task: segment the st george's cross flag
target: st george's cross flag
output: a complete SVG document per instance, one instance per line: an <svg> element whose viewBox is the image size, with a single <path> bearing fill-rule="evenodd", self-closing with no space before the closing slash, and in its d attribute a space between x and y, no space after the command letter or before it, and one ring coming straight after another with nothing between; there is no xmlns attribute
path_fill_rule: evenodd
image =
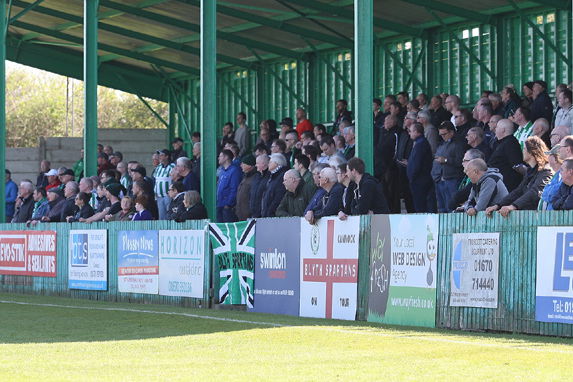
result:
<svg viewBox="0 0 573 382"><path fill-rule="evenodd" d="M209 230L215 260L214 263L216 276L214 282L215 290L219 290L219 304L242 304L252 308L253 304L255 237L255 220L245 222L229 223L210 223Z"/></svg>

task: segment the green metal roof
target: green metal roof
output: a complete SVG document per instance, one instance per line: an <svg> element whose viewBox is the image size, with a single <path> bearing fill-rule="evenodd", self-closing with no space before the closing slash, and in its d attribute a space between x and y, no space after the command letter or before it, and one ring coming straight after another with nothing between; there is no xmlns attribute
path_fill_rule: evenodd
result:
<svg viewBox="0 0 573 382"><path fill-rule="evenodd" d="M100 84L153 98L166 100L167 95L162 84L170 78L198 77L200 49L199 0L99 0L99 50ZM266 59L281 57L304 59L306 54L317 49L342 48L353 49L353 0L235 0L217 2L218 47L218 67L255 67L259 58ZM8 33L7 55L9 60L68 76L82 78L83 22L83 0L12 0ZM377 38L405 35L423 37L428 29L461 22L494 23L496 14L512 12L542 5L563 9L572 9L570 0L503 1L495 0L468 1L464 0L384 0L375 2L374 15L374 31Z"/></svg>

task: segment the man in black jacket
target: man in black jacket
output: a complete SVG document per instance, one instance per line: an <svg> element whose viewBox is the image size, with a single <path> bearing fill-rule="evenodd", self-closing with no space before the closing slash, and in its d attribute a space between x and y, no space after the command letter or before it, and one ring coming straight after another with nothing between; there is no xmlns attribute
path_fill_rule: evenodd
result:
<svg viewBox="0 0 573 382"><path fill-rule="evenodd" d="M497 168L503 176L503 180L509 192L513 191L520 183L523 177L521 173L517 172L514 167L522 163L523 157L521 147L517 139L513 135L514 127L513 122L508 119L502 119L497 124L495 132L498 142L487 163L489 168Z"/></svg>
<svg viewBox="0 0 573 382"><path fill-rule="evenodd" d="M251 213L251 217L256 218L261 217L262 198L265 191L269 176L268 166L269 164L269 156L265 154L262 154L256 157L256 164L255 164L257 172L253 177L253 181L251 185L249 203L249 208Z"/></svg>
<svg viewBox="0 0 573 382"><path fill-rule="evenodd" d="M544 118L551 122L552 118L553 110L553 105L549 96L547 93L547 84L543 80L538 80L533 82L533 102L530 107L531 114L530 116L530 120L534 121L540 118Z"/></svg>
<svg viewBox="0 0 573 382"><path fill-rule="evenodd" d="M283 154L275 153L271 155L269 162L269 176L262 199L261 212L261 217L274 217L276 210L285 194L286 190L283 181L284 174L288 169L287 162Z"/></svg>
<svg viewBox="0 0 573 382"><path fill-rule="evenodd" d="M185 191L185 187L182 181L174 181L169 187L168 191L168 195L171 200L168 207L166 218L168 220L183 221L182 215L185 211L184 201Z"/></svg>
<svg viewBox="0 0 573 382"><path fill-rule="evenodd" d="M347 164L347 173L350 180L358 186L353 191L353 195L350 204L350 215L381 214L389 213L388 205L383 193L381 184L372 176L365 172L365 165L363 160L355 157L349 160ZM341 220L345 220L347 216L344 212L340 211L338 215Z"/></svg>
<svg viewBox="0 0 573 382"><path fill-rule="evenodd" d="M441 124L438 131L443 141L437 148L431 174L436 186L436 193L438 205L438 212L450 212L448 207L450 200L454 195L463 176L462 158L466 150L466 143L456 138L454 126L451 122L447 121Z"/></svg>
<svg viewBox="0 0 573 382"><path fill-rule="evenodd" d="M31 181L25 180L20 182L19 192L18 197L16 204L16 210L13 217L11 221L13 223L25 223L31 218L34 206L35 203L33 199L33 195L34 187Z"/></svg>
<svg viewBox="0 0 573 382"><path fill-rule="evenodd" d="M553 198L552 203L554 210L569 210L573 209L573 159L566 159L561 166L560 171L562 178L562 183L557 193Z"/></svg>

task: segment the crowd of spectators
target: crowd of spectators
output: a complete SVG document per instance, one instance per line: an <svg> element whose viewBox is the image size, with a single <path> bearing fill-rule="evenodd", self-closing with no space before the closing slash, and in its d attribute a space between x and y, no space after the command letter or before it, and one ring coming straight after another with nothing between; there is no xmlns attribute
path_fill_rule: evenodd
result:
<svg viewBox="0 0 573 382"><path fill-rule="evenodd" d="M350 215L389 213L461 212L472 216L481 211L491 216L495 211L506 217L513 210L530 210L573 209L573 100L571 88L561 84L554 89L556 105L552 103L546 82L540 80L522 85L521 97L513 86L505 86L499 93L485 91L475 105L464 107L457 95L440 94L430 97L422 93L411 99L407 91L373 100L373 136L374 170L372 174L366 173L364 161L355 156L356 130L346 100L336 101L336 115L331 124L312 124L303 108L296 109L296 120L286 116L278 124L273 120L261 121L255 141L245 113L238 113L235 124L227 121L218 144L218 162L215 219L219 222L232 222L251 218L301 216L311 223L324 216L337 216L344 220ZM194 133L192 155L186 154L180 137L172 141L172 150L162 149L153 154L151 174L140 162L124 162L122 154L107 146L98 146L98 176L82 177L83 164L81 160L71 169L51 169L49 162L43 161L35 184L30 180L21 181L19 187L10 180L10 173L6 171L6 210L9 221L35 223L49 221L85 222L165 219L179 221L208 218L199 193L201 149L199 133Z"/></svg>

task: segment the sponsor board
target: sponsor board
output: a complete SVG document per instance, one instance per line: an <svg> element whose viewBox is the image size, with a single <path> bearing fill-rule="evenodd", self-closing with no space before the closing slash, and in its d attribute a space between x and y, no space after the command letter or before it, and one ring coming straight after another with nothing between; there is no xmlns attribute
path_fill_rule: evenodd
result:
<svg viewBox="0 0 573 382"><path fill-rule="evenodd" d="M97 290L107 290L107 277L108 273L107 264L107 230L70 230L69 239L69 266L68 285L70 289Z"/></svg>
<svg viewBox="0 0 573 382"><path fill-rule="evenodd" d="M360 217L354 216L344 221L334 218L322 218L316 225L311 225L305 220L301 221L300 264L300 316L309 317L342 319L347 320L354 320L356 316Z"/></svg>
<svg viewBox="0 0 573 382"><path fill-rule="evenodd" d="M536 288L536 301L535 316L537 321L573 324L573 227L538 227L537 236L537 265Z"/></svg>
<svg viewBox="0 0 573 382"><path fill-rule="evenodd" d="M455 306L489 308L498 308L498 284L499 254L499 233L462 233L453 235L453 249L450 280L450 306Z"/></svg>
<svg viewBox="0 0 573 382"><path fill-rule="evenodd" d="M130 293L158 294L158 276L159 272L158 249L158 231L120 231L118 234L118 291Z"/></svg>
<svg viewBox="0 0 573 382"><path fill-rule="evenodd" d="M438 215L376 215L371 218L371 253L368 321L405 325L435 327L438 223Z"/></svg>
<svg viewBox="0 0 573 382"><path fill-rule="evenodd" d="M159 295L176 296L199 298L203 298L204 287L205 265L205 230L160 230L159 235Z"/></svg>
<svg viewBox="0 0 573 382"><path fill-rule="evenodd" d="M49 277L56 277L56 267L57 235L55 231L2 231L0 234L0 275L19 275Z"/></svg>
<svg viewBox="0 0 573 382"><path fill-rule="evenodd" d="M257 219L256 225L255 254L254 301L254 306L248 311L298 316L299 312L300 264L300 233L301 219L297 217L292 218L270 219Z"/></svg>
<svg viewBox="0 0 573 382"><path fill-rule="evenodd" d="M218 293L220 304L228 304L245 305L249 308L253 307L254 298L253 294L254 282L255 223L254 219L245 222L229 223L209 223L209 230L214 257L215 276L213 283L215 289Z"/></svg>

